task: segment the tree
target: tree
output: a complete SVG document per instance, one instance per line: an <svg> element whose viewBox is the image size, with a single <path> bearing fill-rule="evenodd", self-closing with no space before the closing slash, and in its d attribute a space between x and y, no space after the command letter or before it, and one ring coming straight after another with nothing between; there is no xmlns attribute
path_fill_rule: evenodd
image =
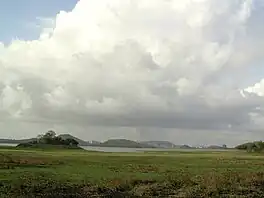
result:
<svg viewBox="0 0 264 198"><path fill-rule="evenodd" d="M37 136L37 142L40 143L43 141L43 136L45 135L41 134Z"/></svg>
<svg viewBox="0 0 264 198"><path fill-rule="evenodd" d="M42 139L39 141L45 144L52 144L53 143L53 139L56 137L56 133L53 131L51 130L49 131L43 135Z"/></svg>
<svg viewBox="0 0 264 198"><path fill-rule="evenodd" d="M55 138L56 137L56 133L52 130L50 130L43 136L50 138Z"/></svg>

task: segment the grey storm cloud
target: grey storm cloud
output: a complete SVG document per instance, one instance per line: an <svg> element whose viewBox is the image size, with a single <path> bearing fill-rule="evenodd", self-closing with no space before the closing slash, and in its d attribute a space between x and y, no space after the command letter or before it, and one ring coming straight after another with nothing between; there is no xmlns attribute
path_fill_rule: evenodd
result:
<svg viewBox="0 0 264 198"><path fill-rule="evenodd" d="M127 137L139 138L144 136L161 138L156 134L170 131L166 138L172 137L177 129L177 139L184 138L187 130L192 132L194 139L199 131L207 131L210 138L227 130L231 134L239 130L246 141L248 136L245 131L251 130L252 138L258 137L258 131L263 125L261 121L264 115L262 111L264 91L264 81L247 72L254 67L257 71L260 64L264 62L264 29L262 24L264 19L262 0L190 0L186 1L170 0L137 1L121 0L110 0L90 1L80 0L71 12L60 11L54 19L39 18L43 30L37 41L14 40L8 45L0 44L0 112L2 125L12 131L8 123L18 123L33 131L39 126L45 127L56 126L67 131L70 127L74 127L75 133L87 138L102 138L117 134L123 134ZM11 134L15 136L21 136L18 131ZM84 130L93 127L92 131ZM138 134L131 137L127 134ZM108 128L114 129L107 132Z"/></svg>

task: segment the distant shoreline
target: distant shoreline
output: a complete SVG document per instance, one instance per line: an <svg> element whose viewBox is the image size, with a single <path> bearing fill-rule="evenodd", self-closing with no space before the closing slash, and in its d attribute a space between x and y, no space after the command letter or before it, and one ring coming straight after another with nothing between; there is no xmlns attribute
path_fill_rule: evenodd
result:
<svg viewBox="0 0 264 198"><path fill-rule="evenodd" d="M69 134L62 134L58 136L64 139L70 138L76 140L79 144L79 146L101 147L126 148L148 148L169 149L200 149L198 150L207 149L217 150L222 149L229 149L220 146L214 145L202 148L193 147L185 144L181 145L176 145L170 142L166 141L140 141L138 142L130 140L124 139L111 139L104 142L92 141L85 141L73 136ZM18 144L31 142L37 140L37 138L32 138L28 139L23 139L19 140L11 139L0 139L0 144Z"/></svg>

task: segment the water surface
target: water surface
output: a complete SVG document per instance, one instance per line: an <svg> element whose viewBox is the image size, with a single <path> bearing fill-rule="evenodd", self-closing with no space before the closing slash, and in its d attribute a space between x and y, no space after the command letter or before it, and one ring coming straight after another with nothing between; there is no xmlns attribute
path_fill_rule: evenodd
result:
<svg viewBox="0 0 264 198"><path fill-rule="evenodd" d="M0 146L10 146L14 147L18 145L16 144L4 143L0 143Z"/></svg>
<svg viewBox="0 0 264 198"><path fill-rule="evenodd" d="M172 151L189 152L216 152L229 151L229 149L199 149L193 148L189 149L173 148L132 148L114 147L104 147L86 146L81 146L86 150L92 151L109 152L146 152L144 151L153 152L165 151L169 152Z"/></svg>
<svg viewBox="0 0 264 198"><path fill-rule="evenodd" d="M167 152L171 151L190 152L203 152L201 151L208 152L216 152L231 151L228 149L194 149L196 148L189 149L171 148L133 148L115 147L105 147L87 146L80 146L84 149L90 151L108 152L113 153L117 152L118 153L124 153L143 152L147 152L145 151L152 152L167 151ZM0 146L9 146L13 147L17 146L17 144L1 143L0 142Z"/></svg>

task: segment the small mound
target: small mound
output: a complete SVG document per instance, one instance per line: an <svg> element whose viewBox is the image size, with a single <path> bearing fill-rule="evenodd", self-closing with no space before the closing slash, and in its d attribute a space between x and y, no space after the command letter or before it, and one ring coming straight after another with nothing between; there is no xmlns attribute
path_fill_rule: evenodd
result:
<svg viewBox="0 0 264 198"><path fill-rule="evenodd" d="M32 148L47 149L78 149L83 150L83 148L79 147L80 146L70 145L57 145L47 144L43 144L27 143L21 143L16 146L16 148Z"/></svg>
<svg viewBox="0 0 264 198"><path fill-rule="evenodd" d="M80 149L84 150L82 148L78 146L79 142L74 139L68 138L69 139L64 139L58 136L55 135L57 134L53 131L49 131L43 135L40 135L36 140L24 143L21 143L16 146L16 148L29 148L48 149Z"/></svg>

